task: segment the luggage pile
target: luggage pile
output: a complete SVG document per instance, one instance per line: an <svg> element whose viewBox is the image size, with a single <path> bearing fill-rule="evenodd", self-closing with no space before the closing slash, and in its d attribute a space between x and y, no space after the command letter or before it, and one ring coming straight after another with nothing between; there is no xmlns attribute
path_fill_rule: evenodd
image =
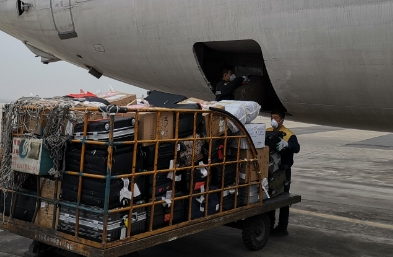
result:
<svg viewBox="0 0 393 257"><path fill-rule="evenodd" d="M18 188L5 188L36 195L37 188L44 200L39 200L32 196L18 196L15 202L12 198L14 194L0 195L0 209L14 210L13 215L10 210L5 215L73 235L77 226L77 236L91 240L109 242L172 225L260 202L260 181L268 175L269 150L265 145L265 125L252 123L259 113L260 106L252 102L207 102L192 98L152 91L142 103L137 103L134 95L112 92L101 97L88 93L77 94L58 99L51 99L51 108L40 108L33 120L18 125L11 146L5 153L15 155L12 164L3 161L1 172L4 178L6 169L17 171L16 174L29 174ZM258 154L256 158L246 139L235 137L243 134L236 124L229 120L225 111L229 111L244 123ZM131 103L126 112L119 113L117 106L126 106ZM79 108L94 108L98 110L87 114ZM27 116L21 112L14 124ZM53 113L61 106L68 106L58 113ZM56 114L60 114L59 122L54 124ZM31 104L34 100L28 99L25 104ZM114 116L112 124L109 115ZM13 201L16 208L10 208ZM210 113L209 108L216 110Z"/></svg>

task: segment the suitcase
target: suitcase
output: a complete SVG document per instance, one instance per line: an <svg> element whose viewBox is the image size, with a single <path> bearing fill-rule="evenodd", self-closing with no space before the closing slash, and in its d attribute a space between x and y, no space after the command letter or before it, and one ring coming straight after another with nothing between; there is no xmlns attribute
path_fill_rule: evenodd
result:
<svg viewBox="0 0 393 257"><path fill-rule="evenodd" d="M149 92L147 98L146 96L145 100L148 101L151 106L160 107L166 107L177 103L187 99L187 97L186 96L174 94L173 94L154 90Z"/></svg>
<svg viewBox="0 0 393 257"><path fill-rule="evenodd" d="M174 159L175 149L175 145L172 143L160 143L159 146L158 150L157 163L157 170L168 169L170 165L170 161ZM144 169L150 171L154 170L155 145L149 145L151 146L146 146L142 147L142 153L144 157L143 164Z"/></svg>
<svg viewBox="0 0 393 257"><path fill-rule="evenodd" d="M12 217L19 220L30 222L32 221L35 211L37 200L33 197L21 195L17 195L16 193L7 192L5 198L4 192L0 189L0 213L6 216L10 216L12 209L12 204L14 201L15 196L16 198L14 211ZM20 188L19 191L25 193L36 195L36 190L32 190L24 189Z"/></svg>
<svg viewBox="0 0 393 257"><path fill-rule="evenodd" d="M178 138L185 138L189 136L193 135L194 129L194 114L192 113L180 113L179 115ZM181 109L199 110L202 109L200 105L201 104L175 104L171 106L168 106L168 108ZM202 113L198 113L196 116L196 133L200 133L202 129L203 124ZM176 129L176 114L173 115L175 115L174 120L174 124Z"/></svg>
<svg viewBox="0 0 393 257"><path fill-rule="evenodd" d="M211 158L210 162L213 163L218 163L223 161L224 155L224 139L214 139L212 141ZM203 152L204 154L204 160L203 158L204 163L208 163L209 162L208 158L209 148L209 141L205 144ZM227 156L228 156L231 143L234 139L227 139L227 148L226 152ZM228 136L230 136L229 133Z"/></svg>
<svg viewBox="0 0 393 257"><path fill-rule="evenodd" d="M268 176L269 186L269 193L270 197L274 197L279 195L284 192L284 188L286 181L286 174L285 169L279 169L275 171L271 173L270 172Z"/></svg>
<svg viewBox="0 0 393 257"><path fill-rule="evenodd" d="M238 193L237 206L239 207L247 205L248 186L240 188L239 187ZM249 187L251 187L249 197L250 195L250 204L253 204L259 202L260 197L259 192L259 185L253 185Z"/></svg>
<svg viewBox="0 0 393 257"><path fill-rule="evenodd" d="M129 117L131 118L115 118L114 123L113 138L116 140L131 141L134 137L134 132L135 118ZM100 120L89 121L87 127L87 134L86 138L89 140L108 141L109 139L109 123L110 123L109 119L102 119ZM77 123L74 128L74 139L82 140L83 138L84 123Z"/></svg>
<svg viewBox="0 0 393 257"><path fill-rule="evenodd" d="M102 241L103 221L103 214L99 214L82 210L79 210L79 233L80 237L90 240L100 242ZM121 213L112 213L108 214L107 237L108 242L121 239L122 229L125 236L127 219L128 215L128 212L123 212ZM68 234L74 235L76 220L76 211L75 209L62 206L59 213L59 221L58 230ZM132 220L131 235L134 235L142 233L146 231L147 217L146 208L138 208L133 211L132 216ZM146 203L143 201L138 201L135 205Z"/></svg>
<svg viewBox="0 0 393 257"><path fill-rule="evenodd" d="M108 154L107 150L101 149L86 149L85 153L84 166L84 172L92 174L105 175L107 174L107 164ZM132 162L134 146L119 147L115 146L113 149L112 160L112 168L111 175L131 174L132 170ZM71 147L71 148L67 150L66 157L66 170L79 172L80 164L81 150L76 148ZM136 169L135 171L138 172L143 169L143 155L141 150L138 150L137 154Z"/></svg>
<svg viewBox="0 0 393 257"><path fill-rule="evenodd" d="M171 207L167 205L165 206L161 204L156 204L154 208L154 212L153 225L152 224L153 229L157 229L169 225L169 224L171 217L170 213L171 211ZM180 200L176 200L174 204L174 208L172 224L177 224L182 222L185 221L185 208L186 204L184 199ZM148 224L148 228L150 225L150 218L152 214L151 209L151 207L148 207L147 210ZM165 195L155 197L155 201L159 201L165 199ZM183 195L180 191L175 194L175 197L179 197ZM150 202L152 201L150 198Z"/></svg>
<svg viewBox="0 0 393 257"><path fill-rule="evenodd" d="M262 106L264 97L263 92L264 85L263 84L263 80L262 76L258 76L252 75L254 76L249 76L250 81L247 83L237 88L233 91L233 96L235 100L244 101L252 101L256 102Z"/></svg>
<svg viewBox="0 0 393 257"><path fill-rule="evenodd" d="M205 196L197 196L199 197L194 197L192 198L191 209L191 219L195 219L197 218L204 217L205 209L205 203L206 201ZM208 216L211 215L216 214L220 209L220 202L219 197L217 193L211 193L209 194L208 203ZM218 187L210 186L210 190L216 190L217 188Z"/></svg>
<svg viewBox="0 0 393 257"><path fill-rule="evenodd" d="M202 187L200 186L205 186L207 176L205 176L201 173L200 169L194 169L193 180L193 187L192 185L193 191L199 190ZM191 180L191 169L189 170L185 170L182 175L182 177L181 190L185 192L187 194L189 194L190 190Z"/></svg>
<svg viewBox="0 0 393 257"><path fill-rule="evenodd" d="M236 181L236 164L228 164L225 166L224 177L224 187L228 186L235 183ZM221 188L222 182L222 171L223 165L219 165L221 166L215 166L211 167L211 184L215 185ZM231 161L228 158L227 161Z"/></svg>
<svg viewBox="0 0 393 257"><path fill-rule="evenodd" d="M106 181L102 179L87 178L83 178L82 185L81 203L84 204L104 208L105 197ZM77 199L79 176L63 175L61 199L69 201L76 202ZM128 204L128 201L125 199L120 199L120 193L124 186L123 179L115 179L111 180L110 187L109 204L109 208L113 208ZM137 201L144 197L145 191L145 176L135 176L134 193L133 200ZM140 194L136 195L139 189Z"/></svg>
<svg viewBox="0 0 393 257"><path fill-rule="evenodd" d="M235 194L235 190L233 189L229 190L227 190L223 192L222 209L224 211L234 209Z"/></svg>

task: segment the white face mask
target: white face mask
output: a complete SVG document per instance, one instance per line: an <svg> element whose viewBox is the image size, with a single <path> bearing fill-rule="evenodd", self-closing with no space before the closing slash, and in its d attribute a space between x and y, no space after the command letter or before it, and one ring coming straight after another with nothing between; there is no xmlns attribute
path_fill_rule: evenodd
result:
<svg viewBox="0 0 393 257"><path fill-rule="evenodd" d="M278 128L278 124L279 125L277 121L273 119L271 121L271 126L274 128Z"/></svg>
<svg viewBox="0 0 393 257"><path fill-rule="evenodd" d="M236 79L236 75L234 74L232 74L229 79L231 80L229 81L232 81Z"/></svg>

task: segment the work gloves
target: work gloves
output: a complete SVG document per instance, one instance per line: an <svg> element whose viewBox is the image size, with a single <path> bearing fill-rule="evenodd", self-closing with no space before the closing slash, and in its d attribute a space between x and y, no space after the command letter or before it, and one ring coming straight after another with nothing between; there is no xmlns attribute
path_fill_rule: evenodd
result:
<svg viewBox="0 0 393 257"><path fill-rule="evenodd" d="M276 144L276 148L279 153L282 149L289 147L288 146L288 142L287 142L284 140L282 138L280 142Z"/></svg>

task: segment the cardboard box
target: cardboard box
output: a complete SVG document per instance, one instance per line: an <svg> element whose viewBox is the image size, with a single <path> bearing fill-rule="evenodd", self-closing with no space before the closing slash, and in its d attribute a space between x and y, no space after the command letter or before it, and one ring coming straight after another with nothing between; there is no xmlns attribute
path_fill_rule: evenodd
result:
<svg viewBox="0 0 393 257"><path fill-rule="evenodd" d="M36 216L35 224L41 226L39 227L48 228L52 228L52 224L54 217L53 218L54 205L45 201L41 201L41 205L37 213L37 218ZM61 182L59 181L57 193L55 184L56 182L47 178L41 178L40 184L41 186L41 197L50 199L54 199L54 197L55 191L58 197L60 193L61 186ZM58 215L59 211L59 209L57 209L56 215Z"/></svg>
<svg viewBox="0 0 393 257"><path fill-rule="evenodd" d="M204 127L204 131L207 137L210 137L210 127L212 127L212 136L214 137L219 136L225 133L225 120L224 116L220 115L217 113L213 113L212 122L210 125L210 114L208 113L203 113L202 115L205 126ZM214 107L225 110L225 107L221 105L216 105L218 106L214 106Z"/></svg>
<svg viewBox="0 0 393 257"><path fill-rule="evenodd" d="M157 113L153 112L140 112L139 115L138 136L138 140L155 140L156 134L156 118ZM161 112L160 117L159 126L158 139L174 139L174 117L173 113L169 112ZM118 114L117 113L117 117L135 117L135 112L128 112L130 113ZM145 143L142 145L150 145L153 143Z"/></svg>
<svg viewBox="0 0 393 257"><path fill-rule="evenodd" d="M111 105L124 106L136 104L136 96L135 94L131 94L119 92L110 92L100 97L108 101Z"/></svg>
<svg viewBox="0 0 393 257"><path fill-rule="evenodd" d="M265 145L266 125L261 123L253 123L249 124L245 124L245 127L249 134L255 146L255 148L263 148ZM248 144L247 139L243 138L245 139L240 139L240 148L243 149L250 149L250 147ZM230 147L237 148L238 144L238 140L234 140L230 146ZM240 133L242 132L237 132Z"/></svg>
<svg viewBox="0 0 393 257"><path fill-rule="evenodd" d="M248 176L251 177L250 181L259 181L259 174L261 175L261 179L269 177L268 176L269 154L269 149L266 145L266 147L257 149L257 154L258 152L257 158L259 165L259 170L256 170L255 167L251 161L247 163L241 163L239 170L239 183L248 183ZM253 156L250 149L240 149L240 153L239 160L252 160ZM229 155L233 157L237 156L237 148L230 148L230 152Z"/></svg>
<svg viewBox="0 0 393 257"><path fill-rule="evenodd" d="M37 175L48 175L49 170L53 167L53 161L50 157L50 152L44 145L42 139L24 138L18 137L14 137L13 139L12 158L11 169L22 172Z"/></svg>

